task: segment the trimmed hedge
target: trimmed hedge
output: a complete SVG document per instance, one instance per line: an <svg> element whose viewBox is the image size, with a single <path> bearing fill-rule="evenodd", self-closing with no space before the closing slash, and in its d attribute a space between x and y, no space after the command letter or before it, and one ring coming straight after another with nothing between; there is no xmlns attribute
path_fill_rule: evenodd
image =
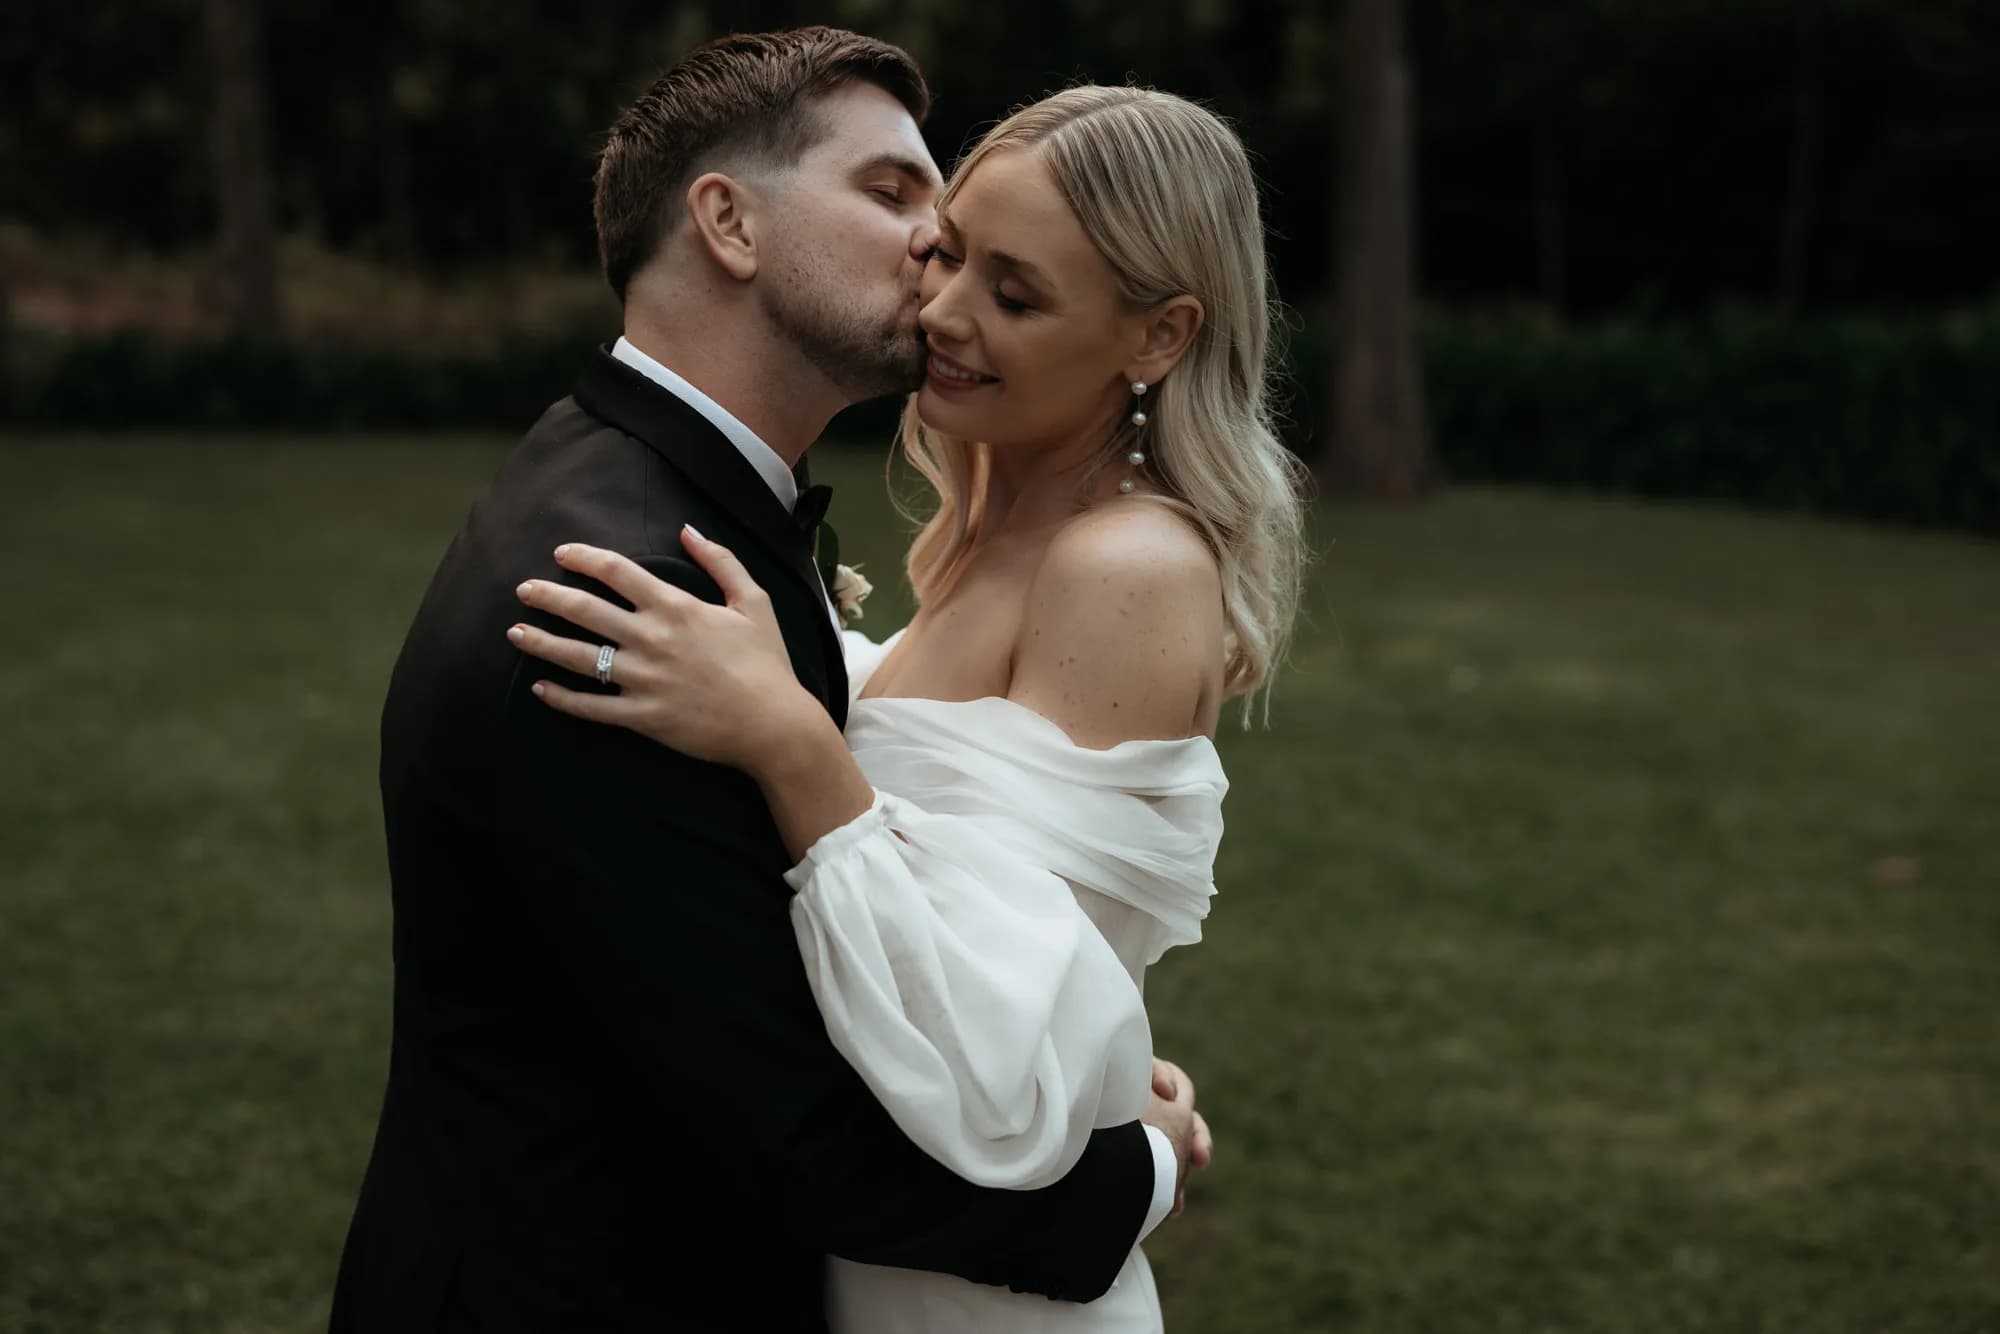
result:
<svg viewBox="0 0 2000 1334"><path fill-rule="evenodd" d="M569 387L597 339L588 336L510 337L491 352L436 355L386 347L239 340L177 341L131 331L60 341L19 337L6 362L12 370L0 422L39 427L107 429L195 429L274 428L316 430L474 428L522 431Z"/></svg>
<svg viewBox="0 0 2000 1334"><path fill-rule="evenodd" d="M1421 334L1428 419L1434 444L1450 475L1458 480L1526 483L1640 495L1720 499L1751 505L2000 532L2000 311L1920 322L1849 319L1793 323L1743 316L1668 328L1624 324L1567 330L1531 320L1431 319ZM1315 437L1314 411L1327 403L1327 352L1310 327L1290 340L1299 436Z"/></svg>
<svg viewBox="0 0 2000 1334"><path fill-rule="evenodd" d="M1528 319L1431 318L1422 334L1429 419L1436 448L1453 478L1684 497L2000 532L2000 311L1927 321L1833 320L1797 323L1742 316L1680 326L1611 325L1571 330ZM127 333L69 340L16 335L7 348L0 424L46 428L525 429L570 383L600 337L584 333L513 337L492 352L439 355L334 344L184 343ZM1326 346L1311 323L1290 338L1294 447L1312 454L1327 393ZM893 427L894 407L874 404L843 418L837 431L878 442Z"/></svg>

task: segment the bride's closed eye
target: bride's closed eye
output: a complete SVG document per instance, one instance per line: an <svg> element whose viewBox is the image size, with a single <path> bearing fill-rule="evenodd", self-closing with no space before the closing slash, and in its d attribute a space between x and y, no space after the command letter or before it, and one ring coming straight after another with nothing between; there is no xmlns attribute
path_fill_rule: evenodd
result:
<svg viewBox="0 0 2000 1334"><path fill-rule="evenodd" d="M1020 314L1033 308L1030 303L1012 297L996 286L992 293L995 303L1007 314ZM926 252L924 261L926 265L935 260L950 268L956 268L963 262L961 257L944 250L941 244L935 244Z"/></svg>

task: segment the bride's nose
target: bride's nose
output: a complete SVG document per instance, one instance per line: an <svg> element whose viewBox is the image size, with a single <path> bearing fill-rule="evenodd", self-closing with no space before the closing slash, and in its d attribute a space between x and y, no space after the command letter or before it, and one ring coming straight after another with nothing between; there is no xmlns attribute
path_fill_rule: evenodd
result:
<svg viewBox="0 0 2000 1334"><path fill-rule="evenodd" d="M933 263L927 267L921 294L922 303L919 312L919 325L925 333L955 342L969 342L973 334L972 322L965 312L958 276Z"/></svg>
<svg viewBox="0 0 2000 1334"><path fill-rule="evenodd" d="M948 281L933 290L927 283L918 317L919 325L926 334L957 343L970 341L972 334L971 321L964 314L962 304L954 298L955 284Z"/></svg>

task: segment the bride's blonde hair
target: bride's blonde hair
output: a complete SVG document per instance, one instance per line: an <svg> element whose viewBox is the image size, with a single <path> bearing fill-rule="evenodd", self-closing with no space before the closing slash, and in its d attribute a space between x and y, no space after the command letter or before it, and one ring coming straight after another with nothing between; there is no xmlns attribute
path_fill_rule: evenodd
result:
<svg viewBox="0 0 2000 1334"><path fill-rule="evenodd" d="M1261 218L1253 176L1241 140L1219 118L1185 99L1148 88L1083 85L1070 88L1013 112L956 166L940 201L945 206L986 156L1009 150L1033 151L1048 168L1086 233L1110 264L1125 302L1143 311L1184 293L1199 300L1206 318L1182 360L1143 399L1148 421L1142 431L1126 421L1105 445L1101 463L1120 458L1138 444L1162 494L1153 498L1183 514L1202 534L1219 562L1228 628L1224 682L1230 694L1248 694L1267 682L1286 647L1297 607L1303 557L1303 468L1275 435L1267 367L1271 320ZM939 503L910 546L906 571L920 603L947 590L960 558L977 539L989 466L989 445L929 430L917 417L914 397L901 420L901 452L935 490Z"/></svg>

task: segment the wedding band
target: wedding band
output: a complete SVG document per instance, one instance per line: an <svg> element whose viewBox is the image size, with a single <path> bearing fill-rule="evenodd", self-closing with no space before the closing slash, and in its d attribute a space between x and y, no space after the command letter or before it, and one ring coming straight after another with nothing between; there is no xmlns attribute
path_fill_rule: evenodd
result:
<svg viewBox="0 0 2000 1334"><path fill-rule="evenodd" d="M607 644L600 647L596 667L596 677L600 684L610 684L610 674L616 651L614 646Z"/></svg>

